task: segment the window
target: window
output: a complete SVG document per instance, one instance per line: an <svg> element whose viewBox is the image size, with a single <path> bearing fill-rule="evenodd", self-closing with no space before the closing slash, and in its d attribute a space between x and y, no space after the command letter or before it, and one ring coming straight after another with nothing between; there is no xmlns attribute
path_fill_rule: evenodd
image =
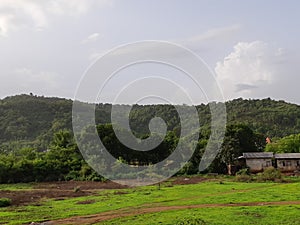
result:
<svg viewBox="0 0 300 225"><path fill-rule="evenodd" d="M286 166L291 166L292 165L291 161L286 161Z"/></svg>

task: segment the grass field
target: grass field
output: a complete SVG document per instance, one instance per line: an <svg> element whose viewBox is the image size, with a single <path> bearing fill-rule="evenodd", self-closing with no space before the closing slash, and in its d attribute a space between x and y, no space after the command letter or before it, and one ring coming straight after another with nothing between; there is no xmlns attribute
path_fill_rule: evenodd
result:
<svg viewBox="0 0 300 225"><path fill-rule="evenodd" d="M163 184L160 190L156 186L152 186L124 189L102 190L95 189L87 196L54 199L46 198L42 198L37 202L33 202L27 205L22 205L0 208L0 224L28 224L33 221L37 222L41 221L58 220L48 224L135 224L139 225L150 224L234 224L300 224L300 183L296 182L292 183L247 183L235 182L230 179L223 179L221 183L220 180L209 180L195 184L179 185L174 185L170 182ZM19 185L0 185L0 190L8 190L16 192L29 192L35 189L34 184L30 185ZM92 215L88 217L83 217L86 215Z"/></svg>

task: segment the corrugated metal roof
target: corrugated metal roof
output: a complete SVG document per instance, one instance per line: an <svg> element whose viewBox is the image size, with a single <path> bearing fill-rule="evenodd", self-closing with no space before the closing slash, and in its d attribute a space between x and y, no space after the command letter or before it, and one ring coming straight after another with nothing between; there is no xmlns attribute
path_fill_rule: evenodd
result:
<svg viewBox="0 0 300 225"><path fill-rule="evenodd" d="M249 152L247 153L243 153L243 157L247 159L248 157L248 159L251 158L273 158L273 153L271 152Z"/></svg>
<svg viewBox="0 0 300 225"><path fill-rule="evenodd" d="M275 158L280 159L300 159L300 153L282 153L278 154L275 154Z"/></svg>

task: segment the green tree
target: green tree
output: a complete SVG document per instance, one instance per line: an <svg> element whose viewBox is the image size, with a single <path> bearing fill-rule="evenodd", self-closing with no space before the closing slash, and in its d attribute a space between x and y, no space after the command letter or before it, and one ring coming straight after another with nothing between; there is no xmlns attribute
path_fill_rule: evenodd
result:
<svg viewBox="0 0 300 225"><path fill-rule="evenodd" d="M269 152L282 153L300 153L300 134L293 134L295 135L290 135L282 138L274 142L267 144L265 150Z"/></svg>
<svg viewBox="0 0 300 225"><path fill-rule="evenodd" d="M265 140L263 136L258 134L254 133L252 129L246 125L242 124L235 124L233 125L229 125L226 130L224 141L222 146L221 157L223 161L227 164L231 164L235 161L237 157L242 155L242 153L247 152L255 152L262 151L263 149L263 143Z"/></svg>

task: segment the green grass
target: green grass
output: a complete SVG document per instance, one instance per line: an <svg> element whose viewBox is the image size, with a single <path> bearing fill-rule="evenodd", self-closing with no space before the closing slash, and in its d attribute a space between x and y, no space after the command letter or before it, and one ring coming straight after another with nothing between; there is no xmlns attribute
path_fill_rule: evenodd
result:
<svg viewBox="0 0 300 225"><path fill-rule="evenodd" d="M238 225L259 224L263 225L286 224L291 225L300 224L300 205L296 206L271 206L249 207L234 207L212 208L177 210L169 211L126 217L120 219L116 219L96 224L101 225L151 225L155 225L159 224L168 225L176 225L186 224L193 225L200 224L202 223L182 223L185 221L197 221L197 219L204 222L201 224L219 225L229 224Z"/></svg>
<svg viewBox="0 0 300 225"><path fill-rule="evenodd" d="M0 190L6 190L15 191L30 190L33 188L33 184L31 183L19 183L17 184L0 184Z"/></svg>
<svg viewBox="0 0 300 225"><path fill-rule="evenodd" d="M61 200L45 199L41 201L39 206L32 205L27 206L0 208L0 224L4 223L9 224L25 224L34 221L43 221L69 217L79 215L86 215L93 214L120 209L131 209L134 207L144 207L149 204L153 207L158 206L187 205L250 202L300 200L300 183L242 183L225 180L222 185L219 181L213 181L190 185L178 185L171 187L163 187L159 190L154 186L141 187L129 189L100 191L95 195ZM210 224L229 224L221 221L227 221L233 220L233 224L247 224L246 218L253 218L254 221L283 221L283 217L288 218L288 221L295 221L300 218L300 206L262 206L256 207L237 207L207 208L184 210L156 213L124 218L107 222L102 224L147 224L158 224L159 220L162 220L162 224L174 224L175 219L185 218L189 218L191 213ZM79 201L94 200L95 202L91 204L77 204ZM11 190L17 187L13 185L6 187ZM264 223L267 224L281 224L281 222L276 223ZM117 194L118 190L123 194ZM21 184L20 188L25 188ZM259 215L254 213L259 211ZM299 219L298 222L292 224L299 224ZM273 216L276 218L272 220Z"/></svg>

